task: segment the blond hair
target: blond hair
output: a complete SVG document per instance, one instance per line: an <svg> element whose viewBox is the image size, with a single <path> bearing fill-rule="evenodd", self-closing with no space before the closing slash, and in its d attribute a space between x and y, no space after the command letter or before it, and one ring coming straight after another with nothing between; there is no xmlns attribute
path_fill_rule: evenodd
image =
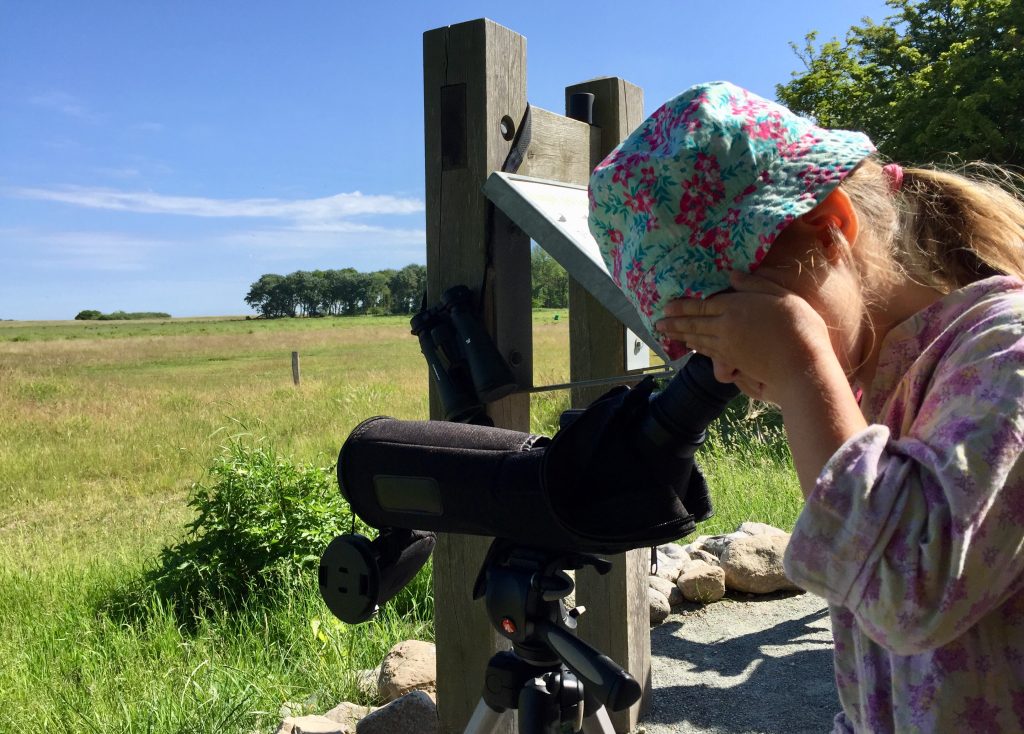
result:
<svg viewBox="0 0 1024 734"><path fill-rule="evenodd" d="M862 253L861 264L868 265L872 279L888 279L901 275L945 293L992 275L1012 275L1024 280L1024 203L1014 191L1024 191L1020 177L996 166L977 164L958 172L927 168L904 168L901 187L893 192L890 178L879 161L872 157L864 161L841 184L858 213L860 222L872 252Z"/></svg>

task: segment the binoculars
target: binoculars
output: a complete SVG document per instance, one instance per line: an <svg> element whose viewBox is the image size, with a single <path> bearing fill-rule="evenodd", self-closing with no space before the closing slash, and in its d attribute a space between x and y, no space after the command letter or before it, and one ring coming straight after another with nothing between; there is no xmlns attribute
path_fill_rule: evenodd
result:
<svg viewBox="0 0 1024 734"><path fill-rule="evenodd" d="M472 293L466 286L458 285L444 291L440 305L428 308L424 300L423 308L410 320L412 334L418 337L421 350L431 370L444 411L445 420L456 422L473 422L483 415L484 405L506 396L518 387L509 367L496 348L477 313Z"/></svg>

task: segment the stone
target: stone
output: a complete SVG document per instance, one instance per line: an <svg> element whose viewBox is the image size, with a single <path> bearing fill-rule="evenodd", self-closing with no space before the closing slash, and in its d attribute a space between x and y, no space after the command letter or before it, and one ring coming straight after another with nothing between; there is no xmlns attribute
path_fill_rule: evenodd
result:
<svg viewBox="0 0 1024 734"><path fill-rule="evenodd" d="M331 720L322 716L311 715L296 717L288 717L284 719L277 730L277 734L352 734L353 730L345 725Z"/></svg>
<svg viewBox="0 0 1024 734"><path fill-rule="evenodd" d="M378 684L382 667L379 664L376 668L356 671L356 684L357 690L369 699L375 701L380 700L381 696Z"/></svg>
<svg viewBox="0 0 1024 734"><path fill-rule="evenodd" d="M667 597L660 592L652 588L648 588L649 611L650 619L649 619L651 627L662 623L668 617L671 612L670 605Z"/></svg>
<svg viewBox="0 0 1024 734"><path fill-rule="evenodd" d="M439 727L435 701L423 690L415 690L370 713L359 722L356 728L356 734L437 734Z"/></svg>
<svg viewBox="0 0 1024 734"><path fill-rule="evenodd" d="M764 523L748 521L741 524L736 532L742 532L751 535L760 535L764 534L779 535L789 535L786 531Z"/></svg>
<svg viewBox="0 0 1024 734"><path fill-rule="evenodd" d="M681 561L688 560L688 555L683 546L675 543L668 543L658 547L658 550L668 557L677 559Z"/></svg>
<svg viewBox="0 0 1024 734"><path fill-rule="evenodd" d="M342 702L341 704L323 714L324 717L345 726L349 732L354 732L359 721L373 711L372 707L358 705L348 702Z"/></svg>
<svg viewBox="0 0 1024 734"><path fill-rule="evenodd" d="M434 644L417 640L408 640L395 645L383 660L378 679L379 696L386 702L393 701L414 690L422 690L436 696L436 652Z"/></svg>
<svg viewBox="0 0 1024 734"><path fill-rule="evenodd" d="M786 590L801 590L786 577L783 567L783 559L790 535L761 534L740 538L731 542L721 557L727 587L737 591L758 594L763 594Z"/></svg>
<svg viewBox="0 0 1024 734"><path fill-rule="evenodd" d="M657 548L656 558L657 560L657 568L654 575L674 583L685 565L689 563L689 556L684 553L682 554L672 553L671 555L663 550L664 546Z"/></svg>
<svg viewBox="0 0 1024 734"><path fill-rule="evenodd" d="M712 565L717 566L721 565L720 559L711 553L701 549L694 552L692 556L694 560L701 560Z"/></svg>
<svg viewBox="0 0 1024 734"><path fill-rule="evenodd" d="M658 591L667 597L670 607L674 607L683 603L684 599L677 585L669 580L654 576L649 576L649 588Z"/></svg>
<svg viewBox="0 0 1024 734"><path fill-rule="evenodd" d="M729 534L706 537L701 545L701 549L705 550L720 559L728 546L736 539L750 537L748 534L737 531Z"/></svg>
<svg viewBox="0 0 1024 734"><path fill-rule="evenodd" d="M678 579L677 584L684 598L690 601L708 604L719 600L724 597L726 589L726 579L725 572L722 568L703 561L694 561Z"/></svg>

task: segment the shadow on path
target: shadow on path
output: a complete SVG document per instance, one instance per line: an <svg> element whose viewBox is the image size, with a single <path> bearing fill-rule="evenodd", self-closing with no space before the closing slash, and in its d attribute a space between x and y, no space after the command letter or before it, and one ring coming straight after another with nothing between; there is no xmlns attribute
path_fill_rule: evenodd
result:
<svg viewBox="0 0 1024 734"><path fill-rule="evenodd" d="M654 687L650 709L640 725L650 734L665 732L694 734L715 733L762 732L766 734L798 734L804 732L829 732L839 705L834 683L831 637L827 610L823 601L809 595L776 595L758 600L724 601L689 614L673 615L664 624L652 630L652 671Z"/></svg>

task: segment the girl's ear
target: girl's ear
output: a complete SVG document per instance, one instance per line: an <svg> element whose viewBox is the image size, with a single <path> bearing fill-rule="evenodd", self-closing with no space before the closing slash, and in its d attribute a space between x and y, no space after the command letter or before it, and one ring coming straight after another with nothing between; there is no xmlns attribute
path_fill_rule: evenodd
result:
<svg viewBox="0 0 1024 734"><path fill-rule="evenodd" d="M840 188L836 188L812 210L799 217L797 221L812 235L830 261L841 256L843 249L836 247L835 236L836 231L841 233L849 245L853 246L859 232L859 223L857 214L847 193Z"/></svg>

